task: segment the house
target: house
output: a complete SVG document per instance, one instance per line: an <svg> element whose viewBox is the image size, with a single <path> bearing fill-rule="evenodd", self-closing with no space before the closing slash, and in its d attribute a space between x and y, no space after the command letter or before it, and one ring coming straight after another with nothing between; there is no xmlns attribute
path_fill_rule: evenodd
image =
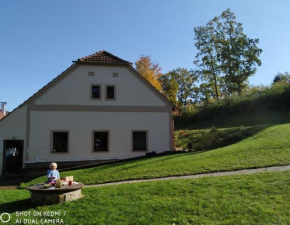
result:
<svg viewBox="0 0 290 225"><path fill-rule="evenodd" d="M78 59L66 70L28 99L2 120L0 122L0 174L17 173L23 168L47 167L51 161L73 165L102 160L123 159L141 156L148 152L154 151L160 153L174 149L173 144L173 123L171 114L175 107L172 103L148 82L132 67L132 63L119 58L105 51L101 51L94 54Z"/></svg>

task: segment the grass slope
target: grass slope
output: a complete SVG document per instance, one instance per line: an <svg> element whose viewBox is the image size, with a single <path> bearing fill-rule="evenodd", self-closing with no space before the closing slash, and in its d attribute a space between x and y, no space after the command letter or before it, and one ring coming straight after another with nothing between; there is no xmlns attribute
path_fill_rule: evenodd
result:
<svg viewBox="0 0 290 225"><path fill-rule="evenodd" d="M84 198L74 202L34 208L29 204L29 195L27 190L9 190L0 192L0 211L4 211L12 213L11 222L14 222L16 218L27 219L55 218L53 217L16 217L15 211L20 211L25 210L42 212L49 211L66 212L66 215L55 217L63 219L65 224L151 224L208 224L212 225L217 224L243 224L247 225L252 224L290 224L290 206L289 202L290 190L290 172L272 172L250 175L245 175L221 177L212 177L196 179L154 182L83 189Z"/></svg>
<svg viewBox="0 0 290 225"><path fill-rule="evenodd" d="M217 129L221 137L225 142L221 147L227 146L228 145L233 144L249 136L251 136L273 125L258 125L256 126L247 126L249 127L242 126L238 127L222 128ZM212 129L198 129L194 130L186 129L184 130L178 130L174 132L175 134L174 141L175 139L175 146L179 149L188 149L187 145L192 142L194 150L195 145L200 139L203 133L208 132Z"/></svg>
<svg viewBox="0 0 290 225"><path fill-rule="evenodd" d="M289 141L290 129L290 124L283 124L285 125L268 126L251 136L235 144L214 150L202 152L196 152L143 159L130 162L119 163L92 168L65 172L61 172L61 176L73 175L75 180L88 184L94 184L117 181L146 178L163 177L175 175L182 175L202 173L217 171L227 171L248 168L290 164L290 145ZM31 184L46 181L45 175L30 182L21 184L21 187L26 187Z"/></svg>

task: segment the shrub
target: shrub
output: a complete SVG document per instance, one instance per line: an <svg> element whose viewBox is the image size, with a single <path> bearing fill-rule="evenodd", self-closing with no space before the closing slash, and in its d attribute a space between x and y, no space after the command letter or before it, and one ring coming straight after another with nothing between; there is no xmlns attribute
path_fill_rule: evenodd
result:
<svg viewBox="0 0 290 225"><path fill-rule="evenodd" d="M197 141L196 145L195 146L195 150L197 151L201 150L205 150L214 148L218 147L221 143L222 141L220 133L216 127L214 126L208 131L202 131L201 135Z"/></svg>
<svg viewBox="0 0 290 225"><path fill-rule="evenodd" d="M278 82L269 87L253 88L253 90L246 92L249 94L244 94L240 96L231 96L212 103L201 105L187 109L182 112L180 116L175 117L176 124L184 124L193 123L197 121L205 121L213 119L222 118L228 116L234 116L239 114L255 112L255 111L269 109L281 110L286 109L290 109L290 85L288 84Z"/></svg>
<svg viewBox="0 0 290 225"><path fill-rule="evenodd" d="M214 126L207 131L203 131L205 130L200 131L200 135L197 139L195 143L194 148L195 151L208 150L217 148L222 147L233 144L247 137L252 133L248 130L243 126L242 126L234 131L232 130L229 132L224 132L226 131L220 132L215 126Z"/></svg>
<svg viewBox="0 0 290 225"><path fill-rule="evenodd" d="M242 140L246 135L245 129L241 124L239 131L239 135Z"/></svg>

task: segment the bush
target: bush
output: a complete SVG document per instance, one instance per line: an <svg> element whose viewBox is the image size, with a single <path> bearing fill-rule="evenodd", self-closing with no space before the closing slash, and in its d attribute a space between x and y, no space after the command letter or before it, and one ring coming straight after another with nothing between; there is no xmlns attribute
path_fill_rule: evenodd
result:
<svg viewBox="0 0 290 225"><path fill-rule="evenodd" d="M194 148L195 151L201 151L213 149L230 145L242 140L243 139L251 135L251 132L246 129L246 128L242 126L238 129L236 131L224 132L226 131L220 132L214 125L210 130L206 131L201 131L201 135L200 135L195 143Z"/></svg>
<svg viewBox="0 0 290 225"><path fill-rule="evenodd" d="M187 109L183 111L180 116L175 117L176 124L182 124L193 123L197 121L205 121L213 119L222 118L228 116L233 116L245 113L250 113L261 110L273 109L278 110L290 109L290 85L288 84L278 82L269 87L253 88L253 90L246 92L250 94L244 94L240 96L231 96L209 104L197 106L192 109Z"/></svg>
<svg viewBox="0 0 290 225"><path fill-rule="evenodd" d="M201 135L198 140L195 146L195 150L197 151L201 150L205 150L214 148L218 147L221 143L222 141L220 133L216 127L214 125L210 130L206 132L202 131Z"/></svg>

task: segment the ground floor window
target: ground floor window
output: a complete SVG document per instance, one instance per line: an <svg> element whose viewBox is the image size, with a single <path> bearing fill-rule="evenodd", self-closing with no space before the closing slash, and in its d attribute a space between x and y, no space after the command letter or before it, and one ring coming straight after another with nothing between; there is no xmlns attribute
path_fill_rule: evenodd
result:
<svg viewBox="0 0 290 225"><path fill-rule="evenodd" d="M67 131L53 131L52 134L52 151L53 153L64 152L68 152L68 146L69 132Z"/></svg>
<svg viewBox="0 0 290 225"><path fill-rule="evenodd" d="M133 131L133 151L146 151L147 149L147 131Z"/></svg>
<svg viewBox="0 0 290 225"><path fill-rule="evenodd" d="M107 131L94 131L93 134L93 151L109 151L109 132Z"/></svg>

